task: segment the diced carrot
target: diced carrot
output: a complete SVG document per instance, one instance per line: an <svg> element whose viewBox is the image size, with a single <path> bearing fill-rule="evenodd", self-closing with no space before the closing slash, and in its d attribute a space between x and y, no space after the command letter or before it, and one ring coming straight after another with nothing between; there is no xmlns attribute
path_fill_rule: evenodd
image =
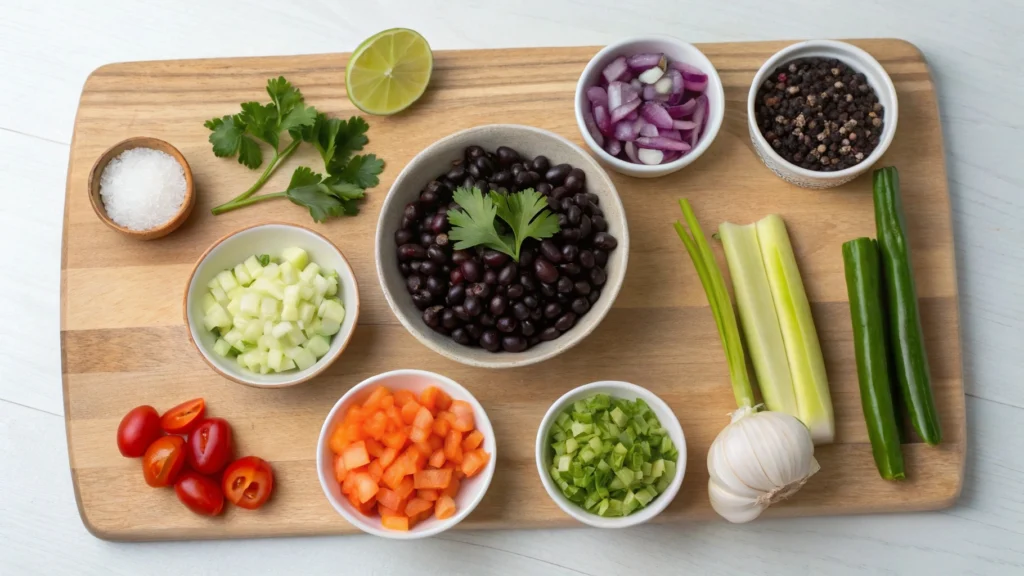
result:
<svg viewBox="0 0 1024 576"><path fill-rule="evenodd" d="M403 501L401 509L388 507L383 505L383 502L378 508L378 512L381 517L382 518L398 516L405 516L403 512L398 511L400 510L404 510L405 504Z"/></svg>
<svg viewBox="0 0 1024 576"><path fill-rule="evenodd" d="M442 490L441 493L442 496L446 496L454 498L457 494L461 485L461 480L454 475L453 472L453 476L449 486Z"/></svg>
<svg viewBox="0 0 1024 576"><path fill-rule="evenodd" d="M416 415L412 424L416 428L422 429L428 433L432 432L432 426L434 419L434 417L430 410L424 406L420 408Z"/></svg>
<svg viewBox="0 0 1024 576"><path fill-rule="evenodd" d="M394 491L403 499L408 498L413 492L415 488L413 477L409 476L405 476L398 486Z"/></svg>
<svg viewBox="0 0 1024 576"><path fill-rule="evenodd" d="M401 390L396 390L394 393L395 405L400 408L406 404L411 401L416 401L416 396L412 391L403 389Z"/></svg>
<svg viewBox="0 0 1024 576"><path fill-rule="evenodd" d="M425 442L430 434L430 429L416 428L418 427L412 427L409 433L409 440L415 443Z"/></svg>
<svg viewBox="0 0 1024 576"><path fill-rule="evenodd" d="M445 461L445 457L443 449L437 449L431 456L428 461L428 464L432 467L436 468L440 468L444 465Z"/></svg>
<svg viewBox="0 0 1024 576"><path fill-rule="evenodd" d="M450 429L450 422L445 419L440 417L436 417L433 423L432 428L433 434L443 438L445 437Z"/></svg>
<svg viewBox="0 0 1024 576"><path fill-rule="evenodd" d="M490 454L480 449L466 453L461 467L462 472L469 478L480 472L485 466L490 458Z"/></svg>
<svg viewBox="0 0 1024 576"><path fill-rule="evenodd" d="M453 400L451 406L451 411L455 416L455 422L451 423L453 428L461 432L469 432L475 428L475 423L472 406L467 402L460 400Z"/></svg>
<svg viewBox="0 0 1024 576"><path fill-rule="evenodd" d="M433 515L433 508L426 510L415 516L409 518L411 527L427 519Z"/></svg>
<svg viewBox="0 0 1024 576"><path fill-rule="evenodd" d="M356 479L357 481L356 475L359 473L363 473L367 471L366 467L361 467L353 470L349 470L342 484L342 493L346 494L353 493L357 484Z"/></svg>
<svg viewBox="0 0 1024 576"><path fill-rule="evenodd" d="M442 419L448 422L449 425L454 424L455 420L455 416L451 412L446 410L438 411L438 414L434 417L437 419Z"/></svg>
<svg viewBox="0 0 1024 576"><path fill-rule="evenodd" d="M414 485L416 489L444 489L450 484L452 476L452 469L434 469L417 471L414 475Z"/></svg>
<svg viewBox="0 0 1024 576"><path fill-rule="evenodd" d="M405 424L402 420L401 415L400 408L395 405L385 409L385 413L388 419L390 425L395 427L395 429L399 429Z"/></svg>
<svg viewBox="0 0 1024 576"><path fill-rule="evenodd" d="M381 454L378 459L380 463L381 467L385 469L390 466L392 462L397 458L398 452L396 449L389 446L384 448Z"/></svg>
<svg viewBox="0 0 1024 576"><path fill-rule="evenodd" d="M435 502L440 496L440 492L435 489L422 489L417 491L417 496L418 498L432 502Z"/></svg>
<svg viewBox="0 0 1024 576"><path fill-rule="evenodd" d="M344 459L346 468L350 470L369 464L370 458L365 442L361 440L346 446L342 454Z"/></svg>
<svg viewBox="0 0 1024 576"><path fill-rule="evenodd" d="M375 482L379 483L380 480L383 474L383 468L379 460L376 459L371 462L367 468L369 474L374 481Z"/></svg>
<svg viewBox="0 0 1024 576"><path fill-rule="evenodd" d="M379 488L377 482L373 480L370 474L366 472L355 473L356 481L355 491L361 503L365 503L375 496Z"/></svg>
<svg viewBox="0 0 1024 576"><path fill-rule="evenodd" d="M375 514L377 505L376 498L374 497L368 501L364 503L360 503L357 507L362 514L367 516L371 516Z"/></svg>
<svg viewBox="0 0 1024 576"><path fill-rule="evenodd" d="M388 419L385 413L377 411L362 424L362 430L365 434L374 439L379 440L387 430Z"/></svg>
<svg viewBox="0 0 1024 576"><path fill-rule="evenodd" d="M407 435L401 431L387 433L382 436L381 440L386 447L391 448L397 451L403 449L407 440Z"/></svg>
<svg viewBox="0 0 1024 576"><path fill-rule="evenodd" d="M468 452L474 450L480 446L485 438L479 430L475 430L464 437L462 447L464 452Z"/></svg>
<svg viewBox="0 0 1024 576"><path fill-rule="evenodd" d="M410 474L423 469L431 453L428 448L427 450L419 449L414 445L407 448L398 459L404 459L407 463L407 470L406 474ZM393 466L398 464L397 461Z"/></svg>
<svg viewBox="0 0 1024 576"><path fill-rule="evenodd" d="M361 429L361 425L353 423L345 423L335 428L330 440L330 447L334 453L341 454L348 445L363 438L363 434Z"/></svg>
<svg viewBox="0 0 1024 576"><path fill-rule="evenodd" d="M380 409L383 398L391 395L390 391L386 388L382 386L377 386L372 392L365 402L363 403L362 410L370 414L377 412Z"/></svg>
<svg viewBox="0 0 1024 576"><path fill-rule="evenodd" d="M414 517L425 511L433 508L433 502L416 497L414 497L408 501L405 510L406 516Z"/></svg>
<svg viewBox="0 0 1024 576"><path fill-rule="evenodd" d="M443 448L444 444L444 437L435 435L432 434L427 440L427 442L431 447L435 451Z"/></svg>
<svg viewBox="0 0 1024 576"><path fill-rule="evenodd" d="M334 457L334 472L336 480L340 483L343 482L347 474L347 469L344 464L344 460L342 456L336 454Z"/></svg>
<svg viewBox="0 0 1024 576"><path fill-rule="evenodd" d="M371 458L377 458L383 453L384 447L381 443L377 441L372 438L367 438L364 442L366 446L366 449Z"/></svg>
<svg viewBox="0 0 1024 576"><path fill-rule="evenodd" d="M363 505L363 503L359 501L358 496L355 491L353 491L345 496L349 501L352 506L362 511L361 508Z"/></svg>
<svg viewBox="0 0 1024 576"><path fill-rule="evenodd" d="M434 452L434 449L428 442L425 441L421 442L416 442L412 445L425 456L424 463L424 467L427 461Z"/></svg>
<svg viewBox="0 0 1024 576"><path fill-rule="evenodd" d="M435 401L435 405L438 410L449 410L452 400L452 398L444 391L439 389Z"/></svg>
<svg viewBox="0 0 1024 576"><path fill-rule="evenodd" d="M437 387L430 386L421 392L419 402L425 407L432 412L436 412L436 399L439 391Z"/></svg>
<svg viewBox="0 0 1024 576"><path fill-rule="evenodd" d="M390 515L382 518L382 526L385 528L398 531L408 531L410 527L410 522L408 517L396 515Z"/></svg>
<svg viewBox="0 0 1024 576"><path fill-rule="evenodd" d="M415 400L410 400L401 407L401 416L404 423L408 425L412 425L421 407Z"/></svg>
<svg viewBox="0 0 1024 576"><path fill-rule="evenodd" d="M381 401L380 406L381 410L387 410L395 405L395 401L394 396L389 394L389 395L384 397Z"/></svg>
<svg viewBox="0 0 1024 576"><path fill-rule="evenodd" d="M443 520L449 518L454 515L456 508L455 503L452 497L446 495L439 498L439 499L435 504L435 515L439 520Z"/></svg>
<svg viewBox="0 0 1024 576"><path fill-rule="evenodd" d="M390 509L394 511L400 510L404 510L406 500L398 495L394 490L386 487L381 487L376 495L376 499L381 507ZM384 516L383 508L380 515Z"/></svg>
<svg viewBox="0 0 1024 576"><path fill-rule="evenodd" d="M461 444L462 444L463 436L462 432L452 429L449 432L445 440L444 449L445 456L448 461L459 463L463 462L463 452Z"/></svg>
<svg viewBox="0 0 1024 576"><path fill-rule="evenodd" d="M396 462L384 470L381 478L381 482L391 489L397 491L403 480L408 477L403 467L399 466L400 465Z"/></svg>

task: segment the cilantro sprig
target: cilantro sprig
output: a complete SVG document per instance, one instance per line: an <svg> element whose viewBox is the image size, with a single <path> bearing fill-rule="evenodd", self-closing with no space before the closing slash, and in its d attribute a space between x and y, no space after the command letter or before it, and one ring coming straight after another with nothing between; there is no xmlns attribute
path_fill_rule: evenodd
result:
<svg viewBox="0 0 1024 576"><path fill-rule="evenodd" d="M296 204L306 207L316 222L323 222L332 217L357 214L358 200L364 197L366 188L377 186L385 163L373 154L357 155L369 141L366 134L370 126L361 118L355 116L347 120L329 117L304 103L304 96L282 76L268 81L266 90L271 99L269 103L248 102L241 104L241 113L208 120L204 124L211 132L209 139L217 157L238 157L238 162L252 169L258 169L263 163L263 154L259 141L265 142L273 149L273 156L257 181L245 192L212 210L215 215L275 198L287 198ZM318 151L327 173L322 175L305 166L298 167L293 173L287 189L280 192L255 196L278 167L303 143L310 143ZM283 148L282 136L286 132L291 139Z"/></svg>
<svg viewBox="0 0 1024 576"><path fill-rule="evenodd" d="M481 245L509 255L518 263L523 241L527 238L544 239L552 236L560 230L557 217L547 209L547 201L543 195L531 189L505 195L494 191L485 194L478 188L471 189L460 187L453 194L453 200L462 208L449 210L447 216L452 228L449 232L449 238L456 241L454 248L460 250ZM511 231L511 235L500 232L495 225L497 219L502 220Z"/></svg>

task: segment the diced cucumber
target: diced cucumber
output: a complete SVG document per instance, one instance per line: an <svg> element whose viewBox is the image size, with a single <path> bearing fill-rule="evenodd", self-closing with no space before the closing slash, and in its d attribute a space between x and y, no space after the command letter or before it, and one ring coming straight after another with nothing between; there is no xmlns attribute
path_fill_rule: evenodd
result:
<svg viewBox="0 0 1024 576"><path fill-rule="evenodd" d="M341 323L331 319L322 319L320 321L319 334L325 336L332 336L340 331Z"/></svg>
<svg viewBox="0 0 1024 576"><path fill-rule="evenodd" d="M236 299L230 299L225 308L230 315L235 316L240 315L241 311L240 300Z"/></svg>
<svg viewBox="0 0 1024 576"><path fill-rule="evenodd" d="M268 366L275 371L281 371L281 367L284 359L284 356L281 350L277 349L271 349L268 353Z"/></svg>
<svg viewBox="0 0 1024 576"><path fill-rule="evenodd" d="M283 350L283 345L279 340L269 335L261 335L257 342L259 348L266 350Z"/></svg>
<svg viewBox="0 0 1024 576"><path fill-rule="evenodd" d="M256 343L263 333L263 326L257 321L252 321L247 324L242 332L243 334L243 339L247 342Z"/></svg>
<svg viewBox="0 0 1024 576"><path fill-rule="evenodd" d="M281 314L281 318L286 321L293 322L297 322L299 319L299 314L297 306L298 305L285 303L282 309Z"/></svg>
<svg viewBox="0 0 1024 576"><path fill-rule="evenodd" d="M303 330L308 338L312 338L315 336L320 334L321 322L319 318L314 318L311 322L306 324Z"/></svg>
<svg viewBox="0 0 1024 576"><path fill-rule="evenodd" d="M262 319L273 318L277 316L278 310L278 301L273 298L268 296L264 296L260 300L259 317Z"/></svg>
<svg viewBox="0 0 1024 576"><path fill-rule="evenodd" d="M294 269L303 270L307 265L309 258L307 252L301 248L297 247L290 247L282 250L282 259L291 265Z"/></svg>
<svg viewBox="0 0 1024 576"><path fill-rule="evenodd" d="M305 348L308 350L318 359L326 355L330 348L330 343L328 339L319 335L314 335L305 343Z"/></svg>
<svg viewBox="0 0 1024 576"><path fill-rule="evenodd" d="M299 346L305 343L308 339L302 331L298 327L294 327L287 335L287 339L292 346Z"/></svg>
<svg viewBox="0 0 1024 576"><path fill-rule="evenodd" d="M259 262L255 255L252 255L243 262L251 278L255 279L259 277L263 271L263 266Z"/></svg>
<svg viewBox="0 0 1024 576"><path fill-rule="evenodd" d="M299 299L303 301L309 301L314 297L315 293L314 289L310 285L301 283L299 285Z"/></svg>
<svg viewBox="0 0 1024 576"><path fill-rule="evenodd" d="M256 317L260 316L260 312L261 298L259 294L254 292L247 292L241 296L241 312L251 317Z"/></svg>
<svg viewBox="0 0 1024 576"><path fill-rule="evenodd" d="M280 266L280 277L283 282L288 285L294 284L298 282L298 272L293 264L285 260Z"/></svg>
<svg viewBox="0 0 1024 576"><path fill-rule="evenodd" d="M226 270L218 273L217 278L221 288L226 292L238 287L238 283L231 271Z"/></svg>
<svg viewBox="0 0 1024 576"><path fill-rule="evenodd" d="M297 306L300 299L300 293L301 287L297 284L285 286L283 302L285 306Z"/></svg>
<svg viewBox="0 0 1024 576"><path fill-rule="evenodd" d="M298 320L303 323L304 326L312 322L315 316L315 308L310 302L304 302L299 306L298 313Z"/></svg>
<svg viewBox="0 0 1024 576"><path fill-rule="evenodd" d="M298 348L298 353L297 351L292 359L300 370L304 370L312 366L316 363L316 358L307 350L303 348Z"/></svg>
<svg viewBox="0 0 1024 576"><path fill-rule="evenodd" d="M311 283L314 289L314 292L322 297L327 291L329 286L328 280L321 275L317 273L312 279Z"/></svg>
<svg viewBox="0 0 1024 576"><path fill-rule="evenodd" d="M234 275L239 284L246 286L252 282L253 280L252 276L249 273L244 263L240 263L234 267Z"/></svg>
<svg viewBox="0 0 1024 576"><path fill-rule="evenodd" d="M249 319L244 316L245 315L237 314L232 317L232 327L241 331L245 329L246 325L249 323Z"/></svg>
<svg viewBox="0 0 1024 576"><path fill-rule="evenodd" d="M222 305L226 305L229 300L225 291L218 285L211 289L211 293L214 298L216 302Z"/></svg>
<svg viewBox="0 0 1024 576"><path fill-rule="evenodd" d="M280 272L279 265L276 263L272 262L264 267L264 271L260 278L265 278L271 280L278 278Z"/></svg>
<svg viewBox="0 0 1024 576"><path fill-rule="evenodd" d="M302 270L300 274L300 280L306 283L312 283L315 277L320 275L320 266L313 262L309 262Z"/></svg>
<svg viewBox="0 0 1024 576"><path fill-rule="evenodd" d="M328 287L324 295L330 297L339 294L339 288L338 281L336 276L328 277Z"/></svg>
<svg viewBox="0 0 1024 576"><path fill-rule="evenodd" d="M217 354L223 357L227 357L232 346L227 341L222 338L218 338L214 345L213 351Z"/></svg>
<svg viewBox="0 0 1024 576"><path fill-rule="evenodd" d="M217 304L208 311L204 318L204 323L208 331L216 327L224 331L229 330L232 325L232 321L226 310L219 304Z"/></svg>
<svg viewBox="0 0 1024 576"><path fill-rule="evenodd" d="M279 323L275 324L271 335L276 338L280 339L287 335L295 327L292 323L288 321L284 321Z"/></svg>
<svg viewBox="0 0 1024 576"><path fill-rule="evenodd" d="M205 315L213 306L217 304L217 301L211 293L208 292L203 295L202 302L202 309Z"/></svg>

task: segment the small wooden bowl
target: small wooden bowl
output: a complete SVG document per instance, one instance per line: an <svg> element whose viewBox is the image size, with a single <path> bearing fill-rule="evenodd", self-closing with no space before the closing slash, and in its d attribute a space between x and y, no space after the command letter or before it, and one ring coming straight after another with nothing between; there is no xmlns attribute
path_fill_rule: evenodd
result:
<svg viewBox="0 0 1024 576"><path fill-rule="evenodd" d="M109 227L127 236L141 240L150 240L163 237L175 230L188 218L195 204L195 193L192 173L189 165L180 151L167 142L152 137L133 137L117 143L102 154L90 170L88 190L91 204L98 217ZM100 193L100 181L102 173L111 160L127 150L137 148L148 148L158 150L173 156L183 168L186 185L185 196L181 207L174 217L162 224L148 230L134 230L118 225L107 215Z"/></svg>

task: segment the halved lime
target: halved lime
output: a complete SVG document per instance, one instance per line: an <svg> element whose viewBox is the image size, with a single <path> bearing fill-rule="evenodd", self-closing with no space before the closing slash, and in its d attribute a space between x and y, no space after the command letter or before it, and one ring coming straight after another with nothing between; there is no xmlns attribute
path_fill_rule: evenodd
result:
<svg viewBox="0 0 1024 576"><path fill-rule="evenodd" d="M417 31L401 28L394 28L379 33L367 39L353 52L346 69L346 87L349 99L362 111L376 115L390 115L402 111L416 101L424 92L431 76L433 60L430 48L426 40Z"/></svg>

